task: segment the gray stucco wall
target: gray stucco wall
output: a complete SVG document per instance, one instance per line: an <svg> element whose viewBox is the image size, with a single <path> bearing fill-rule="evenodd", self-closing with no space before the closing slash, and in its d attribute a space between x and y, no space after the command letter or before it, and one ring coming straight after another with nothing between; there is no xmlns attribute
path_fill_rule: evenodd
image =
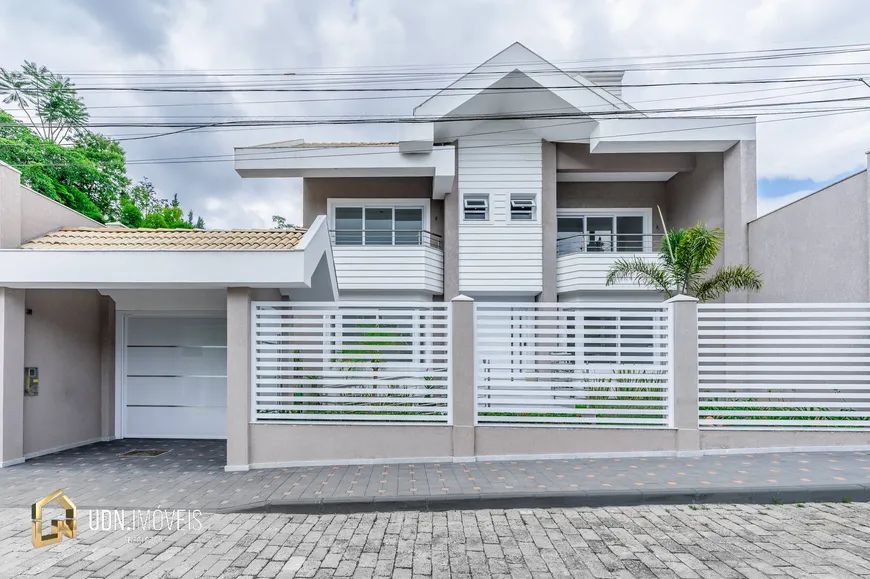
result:
<svg viewBox="0 0 870 579"><path fill-rule="evenodd" d="M327 214L329 198L355 199L380 198L409 198L430 199L430 232L444 236L444 201L432 200L432 179L425 177L392 177L390 178L307 178L303 180L303 227L309 227L317 216Z"/></svg>
<svg viewBox="0 0 870 579"><path fill-rule="evenodd" d="M369 460L425 459L442 460L452 456L452 429L448 426L408 425L319 425L251 424L250 429L250 463L254 469L291 463Z"/></svg>
<svg viewBox="0 0 870 579"><path fill-rule="evenodd" d="M866 170L757 219L749 224L749 260L751 265L761 272L764 282L762 292L750 296L750 300L756 302L865 302L870 300L870 273L868 267L868 200L870 196Z"/></svg>
<svg viewBox="0 0 870 579"><path fill-rule="evenodd" d="M54 231L62 227L103 227L100 223L89 218L63 205L25 187L21 187L21 238L24 242L49 232Z"/></svg>
<svg viewBox="0 0 870 579"><path fill-rule="evenodd" d="M25 306L33 312L25 317L24 354L25 366L39 368L39 396L24 398L24 421L23 446L24 456L101 438L102 389L101 384L100 294L93 290L26 290Z"/></svg>
<svg viewBox="0 0 870 579"><path fill-rule="evenodd" d="M666 218L668 228L689 228L703 221L710 227L724 227L724 186L723 153L698 153L696 157L696 168L690 172L679 173L665 183L668 210Z"/></svg>
<svg viewBox="0 0 870 579"><path fill-rule="evenodd" d="M448 301L459 295L459 270L458 265L459 243L458 231L460 215L460 204L458 183L459 179L455 178L452 189L443 202L444 220L444 287L443 300ZM454 166L455 176L459 171L459 151L460 145L457 140L455 151Z"/></svg>
<svg viewBox="0 0 870 579"><path fill-rule="evenodd" d="M542 250L543 254L542 267L542 291L537 300L544 302L555 302L558 298L557 275L557 147L555 143L542 141L542 186L540 208L540 213L542 228Z"/></svg>
<svg viewBox="0 0 870 579"><path fill-rule="evenodd" d="M662 229L656 206L661 207L666 220L668 220L668 200L665 182L599 182L595 183L579 182L559 182L557 186L557 209L592 208L636 208L651 209L653 213L653 233L661 233Z"/></svg>

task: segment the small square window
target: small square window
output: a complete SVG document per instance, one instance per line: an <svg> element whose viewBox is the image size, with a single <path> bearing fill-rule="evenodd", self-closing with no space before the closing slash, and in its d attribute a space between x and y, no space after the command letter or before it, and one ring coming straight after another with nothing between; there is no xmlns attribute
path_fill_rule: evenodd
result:
<svg viewBox="0 0 870 579"><path fill-rule="evenodd" d="M531 221L535 220L535 196L531 195L526 195L512 194L510 200L510 217L511 221Z"/></svg>
<svg viewBox="0 0 870 579"><path fill-rule="evenodd" d="M463 216L466 221L488 221L488 195L466 195L463 199Z"/></svg>

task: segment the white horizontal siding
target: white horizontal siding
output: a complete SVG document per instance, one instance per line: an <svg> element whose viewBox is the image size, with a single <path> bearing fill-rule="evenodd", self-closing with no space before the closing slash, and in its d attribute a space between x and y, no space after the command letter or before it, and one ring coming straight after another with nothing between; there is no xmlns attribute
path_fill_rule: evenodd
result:
<svg viewBox="0 0 870 579"><path fill-rule="evenodd" d="M608 273L614 261L621 258L628 258L641 257L646 261L653 262L658 258L656 253L591 253L580 252L557 257L557 293L563 293L582 290L637 290L645 288L628 281L607 287L605 284Z"/></svg>
<svg viewBox="0 0 870 579"><path fill-rule="evenodd" d="M510 223L509 218L509 200L512 193L536 195L539 212L542 181L542 147L540 139L527 134L514 132L470 138L461 138L459 150L459 171L458 180L460 194L489 194L490 212L487 223L463 223L460 214L458 253L459 291L468 293L491 292L534 294L542 291L542 233L539 215L535 223Z"/></svg>
<svg viewBox="0 0 870 579"><path fill-rule="evenodd" d="M335 246L333 252L337 278L340 292L353 291L420 291L435 294L443 294L443 254L441 250L423 246L385 246L381 247L367 246Z"/></svg>

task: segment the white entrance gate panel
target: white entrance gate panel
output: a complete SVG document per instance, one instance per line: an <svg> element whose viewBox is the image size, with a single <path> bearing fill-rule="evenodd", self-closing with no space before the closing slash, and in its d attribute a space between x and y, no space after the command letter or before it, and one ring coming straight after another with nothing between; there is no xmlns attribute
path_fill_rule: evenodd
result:
<svg viewBox="0 0 870 579"><path fill-rule="evenodd" d="M254 302L252 308L253 387L252 398L252 420L257 422L450 424L450 304L416 302Z"/></svg>
<svg viewBox="0 0 870 579"><path fill-rule="evenodd" d="M125 382L123 431L125 437L170 438L226 438L226 320L221 318L156 316L132 316L127 318L124 369Z"/></svg>
<svg viewBox="0 0 870 579"><path fill-rule="evenodd" d="M476 390L476 414L478 424L535 425L610 428L667 428L673 425L673 401L671 377L671 317L668 305L631 303L479 303L475 304L475 333L477 365Z"/></svg>

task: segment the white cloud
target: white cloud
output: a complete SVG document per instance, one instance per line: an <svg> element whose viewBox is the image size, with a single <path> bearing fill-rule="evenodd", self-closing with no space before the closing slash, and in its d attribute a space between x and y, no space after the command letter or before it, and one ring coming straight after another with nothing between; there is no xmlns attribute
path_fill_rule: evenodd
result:
<svg viewBox="0 0 870 579"><path fill-rule="evenodd" d="M605 2L578 2L567 0L440 0L431 3L402 0L320 0L313 2L210 0L125 0L123 9L107 9L106 0L42 0L38 12L28 3L0 3L0 66L15 67L25 59L40 61L56 71L218 69L333 70L337 67L415 67L418 71L468 70L518 39L555 64L583 61L600 64L652 55L697 53L865 42L870 20L865 0L737 0L716 3L691 0L609 0ZM130 165L134 179L147 175L166 197L177 191L183 204L203 214L209 226L265 226L276 212L297 223L301 218L298 180L240 180L229 161L216 163ZM758 177L824 180L864 165L864 151L870 147L870 112L772 123L762 116L758 128ZM142 109L92 109L94 117L139 115L154 120L185 114L220 119L235 115L278 116L409 114L418 99L381 99L255 104L250 101L289 101L349 95L244 93L165 95L84 92L89 106L199 102L201 106ZM312 140L391 138L390 128L325 126L269 130L217 131L125 143L130 160L231 154L233 146L295 138ZM640 102L666 98L704 97L684 101L695 106L777 96L767 102L870 95L870 88L855 83L841 91L806 94L823 87L796 86L770 92L771 86L625 88L626 100ZM868 60L860 53L826 61L816 57L802 60L831 66L628 73L626 83L853 74L870 68L835 66L836 62ZM444 74L425 81L427 85L447 84L453 75ZM640 107L679 105L678 100L649 103ZM713 95L755 90L744 95ZM759 200L760 209L775 200Z"/></svg>

